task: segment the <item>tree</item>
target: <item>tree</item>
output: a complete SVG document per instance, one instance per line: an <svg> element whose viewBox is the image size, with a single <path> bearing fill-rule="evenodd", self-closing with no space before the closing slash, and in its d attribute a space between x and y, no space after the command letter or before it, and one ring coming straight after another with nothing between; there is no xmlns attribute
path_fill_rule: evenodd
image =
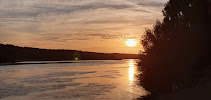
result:
<svg viewBox="0 0 211 100"><path fill-rule="evenodd" d="M208 66L210 59L209 60L210 55L209 50L211 41L209 40L210 36L210 31L209 27L211 15L210 14L211 9L209 9L210 5L211 4L209 0L171 0L167 2L163 11L164 18L162 22L157 21L152 30L146 29L145 33L143 36L141 43L143 45L145 52L141 54L139 65L142 72L139 77L141 83L144 88L153 93L162 93L174 91L173 86L180 88L182 88L193 85L192 83L194 83L203 69Z"/></svg>

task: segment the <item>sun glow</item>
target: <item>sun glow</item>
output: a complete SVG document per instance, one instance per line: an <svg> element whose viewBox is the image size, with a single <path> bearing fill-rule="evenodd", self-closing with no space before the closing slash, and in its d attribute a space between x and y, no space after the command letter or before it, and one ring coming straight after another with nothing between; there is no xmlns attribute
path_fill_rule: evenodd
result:
<svg viewBox="0 0 211 100"><path fill-rule="evenodd" d="M126 41L126 45L130 47L132 47L136 46L136 41L134 39L130 39Z"/></svg>

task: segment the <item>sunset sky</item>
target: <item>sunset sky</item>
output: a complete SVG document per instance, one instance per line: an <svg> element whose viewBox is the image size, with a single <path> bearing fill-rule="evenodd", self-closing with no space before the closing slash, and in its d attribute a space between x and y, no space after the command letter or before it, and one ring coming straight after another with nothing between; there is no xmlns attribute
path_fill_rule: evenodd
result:
<svg viewBox="0 0 211 100"><path fill-rule="evenodd" d="M139 52L142 48L139 42L141 36L144 32L145 28L151 28L157 19L161 21L163 17L161 12L167 0L99 0L0 0L0 43L7 44L11 44L19 46L24 46L41 48L52 49L66 49L87 51L107 53L131 53L135 54ZM128 39L132 39L138 43L136 46L130 47L125 44Z"/></svg>

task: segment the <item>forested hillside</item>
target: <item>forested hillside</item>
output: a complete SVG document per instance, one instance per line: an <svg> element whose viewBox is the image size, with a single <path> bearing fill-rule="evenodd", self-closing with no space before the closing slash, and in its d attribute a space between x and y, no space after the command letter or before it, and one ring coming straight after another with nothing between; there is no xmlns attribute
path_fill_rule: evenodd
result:
<svg viewBox="0 0 211 100"><path fill-rule="evenodd" d="M0 63L9 62L26 61L34 61L59 60L76 60L74 59L81 60L116 60L132 58L136 58L139 57L135 54L127 54L107 53L108 54L102 53L87 52L72 50L59 50L47 49L43 49L27 47L19 47L17 46L0 44Z"/></svg>

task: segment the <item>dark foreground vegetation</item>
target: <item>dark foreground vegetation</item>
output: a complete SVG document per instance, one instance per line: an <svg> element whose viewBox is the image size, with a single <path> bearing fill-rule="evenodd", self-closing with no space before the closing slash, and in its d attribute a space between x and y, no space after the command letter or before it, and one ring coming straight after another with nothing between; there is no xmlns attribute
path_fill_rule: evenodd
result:
<svg viewBox="0 0 211 100"><path fill-rule="evenodd" d="M124 54L112 53L108 54L102 53L86 52L73 50L61 50L43 49L27 47L19 47L17 46L0 44L0 63L12 62L25 61L46 61L65 60L76 60L74 59L83 60L112 60L131 59L137 59L138 56L135 54Z"/></svg>
<svg viewBox="0 0 211 100"><path fill-rule="evenodd" d="M151 95L143 98L151 100L158 99L157 97L167 94L174 93L189 88L193 88L199 85L201 81L199 81L205 77L203 73L210 69L211 61L210 49L211 47L210 42L211 44L211 0L171 0L165 4L163 11L164 18L162 22L157 21L153 29L147 29L143 38L141 42L143 45L145 51L141 53L139 65L139 69L143 72L139 75L140 82L143 87L151 93ZM210 74L206 74L208 78L204 79L210 81ZM182 97L177 100L189 100ZM183 96L186 95L187 92L183 92ZM196 93L205 91L201 90ZM167 100L172 100L171 98ZM197 96L200 97L200 95Z"/></svg>

